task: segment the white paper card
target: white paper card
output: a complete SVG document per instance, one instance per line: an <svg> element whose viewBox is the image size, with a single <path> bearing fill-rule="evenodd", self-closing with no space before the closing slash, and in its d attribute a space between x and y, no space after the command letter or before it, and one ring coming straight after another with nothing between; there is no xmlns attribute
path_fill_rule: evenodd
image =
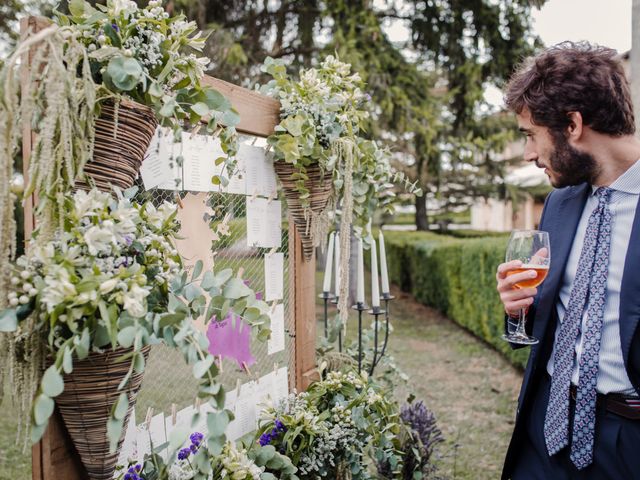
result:
<svg viewBox="0 0 640 480"><path fill-rule="evenodd" d="M247 244L251 247L259 247L272 248L281 246L281 201L272 201L262 198L257 198L247 197L246 210L247 214L246 218L247 222Z"/></svg>
<svg viewBox="0 0 640 480"><path fill-rule="evenodd" d="M275 171L271 160L267 158L264 148L254 146L246 144L242 144L239 149L238 156L242 158L245 166L246 174L246 194L250 196L257 195L267 197L275 197L277 194L277 188Z"/></svg>
<svg viewBox="0 0 640 480"><path fill-rule="evenodd" d="M209 136L201 135L185 135L183 138L183 160L184 190L204 192L214 191L216 187L211 180L214 175L218 175L221 171L221 167L215 164L216 159L224 155L221 147L219 138L213 138Z"/></svg>
<svg viewBox="0 0 640 480"><path fill-rule="evenodd" d="M289 395L289 388L288 367L282 367L275 372L273 384L273 390L272 397L275 404Z"/></svg>
<svg viewBox="0 0 640 480"><path fill-rule="evenodd" d="M244 158L239 155L236 158L236 170L230 174L226 169L222 171L222 175L228 179L229 181L228 185L224 187L218 187L220 190L213 190L231 194L240 194L244 195L246 191L246 168Z"/></svg>
<svg viewBox="0 0 640 480"><path fill-rule="evenodd" d="M283 350L285 346L284 317L284 304L278 304L273 310L270 316L271 320L271 336L268 342L268 354L271 355Z"/></svg>
<svg viewBox="0 0 640 480"><path fill-rule="evenodd" d="M136 455L137 461L141 463L143 460L145 455L151 453L151 447L148 427L146 423L142 423L136 427Z"/></svg>
<svg viewBox="0 0 640 480"><path fill-rule="evenodd" d="M265 273L265 300L268 302L275 300L279 300L283 298L284 262L284 254L282 253L267 254L264 259Z"/></svg>
<svg viewBox="0 0 640 480"><path fill-rule="evenodd" d="M151 141L140 169L140 173L146 191L153 188L178 189L175 179L181 179L182 175L176 158L179 154L180 149L180 145L173 142L173 135L169 129L158 127Z"/></svg>
<svg viewBox="0 0 640 480"><path fill-rule="evenodd" d="M151 418L149 425L149 432L153 448L156 449L167 441L165 430L165 424L164 415L161 413Z"/></svg>
<svg viewBox="0 0 640 480"><path fill-rule="evenodd" d="M235 413L237 424L235 428L237 428L236 433L239 438L255 430L257 425L256 390L256 382L251 381L241 386L240 394L237 398L235 404Z"/></svg>
<svg viewBox="0 0 640 480"><path fill-rule="evenodd" d="M137 459L136 444L136 434L135 407L131 412L126 430L125 437L118 459L118 465L126 465L129 459Z"/></svg>

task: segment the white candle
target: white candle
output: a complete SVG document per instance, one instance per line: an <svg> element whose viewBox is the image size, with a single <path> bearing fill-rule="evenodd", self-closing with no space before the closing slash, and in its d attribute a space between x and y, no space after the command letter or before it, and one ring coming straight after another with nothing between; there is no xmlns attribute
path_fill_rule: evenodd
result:
<svg viewBox="0 0 640 480"><path fill-rule="evenodd" d="M335 256L335 296L339 298L340 284L341 265L340 260L341 251L340 248L340 233L336 231L335 238L335 246L334 250Z"/></svg>
<svg viewBox="0 0 640 480"><path fill-rule="evenodd" d="M379 233L380 263L381 275L381 287L383 296L390 293L387 264L386 253L384 238L381 230Z"/></svg>
<svg viewBox="0 0 640 480"><path fill-rule="evenodd" d="M376 241L372 239L371 254L371 274L372 286L371 290L372 298L372 307L379 307L380 305L379 280L378 282L378 266L376 245Z"/></svg>
<svg viewBox="0 0 640 480"><path fill-rule="evenodd" d="M323 293L328 293L331 287L332 273L333 258L334 244L334 232L332 232L329 237L327 254L326 257L324 276L323 289Z"/></svg>
<svg viewBox="0 0 640 480"><path fill-rule="evenodd" d="M357 267L357 292L356 301L360 304L364 304L365 299L364 286L364 273L363 250L363 243L361 239L359 241L359 250Z"/></svg>

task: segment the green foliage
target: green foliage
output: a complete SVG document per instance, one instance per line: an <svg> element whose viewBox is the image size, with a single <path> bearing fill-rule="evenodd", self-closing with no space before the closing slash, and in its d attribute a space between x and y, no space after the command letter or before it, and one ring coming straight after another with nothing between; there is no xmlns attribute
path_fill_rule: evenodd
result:
<svg viewBox="0 0 640 480"><path fill-rule="evenodd" d="M234 156L237 150L235 127L239 121L239 116L227 99L216 90L202 83L205 69L210 60L193 52L201 52L206 40L194 22L187 22L183 15L170 16L162 7L160 0L150 0L145 8L139 8L136 3L108 0L105 5L96 4L95 8L83 0L70 2L69 8L70 16L58 13L56 22L80 40L88 53L94 80L98 86L117 96L124 95L153 109L161 125L172 127L177 137L185 126L199 126L203 121L210 133L219 133L223 149L228 156L226 165L231 175L235 167Z"/></svg>
<svg viewBox="0 0 640 480"><path fill-rule="evenodd" d="M488 237L464 240L431 233L417 232L408 233L385 231L385 240L390 280L416 297L418 301L435 308L491 345L504 354L517 366L525 367L529 350L513 350L500 338L504 330L504 311L496 290L495 272L498 265L503 262L508 238Z"/></svg>

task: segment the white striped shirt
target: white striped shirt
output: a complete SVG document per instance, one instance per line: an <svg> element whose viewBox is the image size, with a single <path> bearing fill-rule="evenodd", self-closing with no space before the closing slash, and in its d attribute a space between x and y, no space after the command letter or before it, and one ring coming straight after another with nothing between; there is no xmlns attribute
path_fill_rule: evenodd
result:
<svg viewBox="0 0 640 480"><path fill-rule="evenodd" d="M631 167L609 186L613 191L609 205L612 216L612 229L609 267L599 360L599 366L596 389L601 394L614 393L636 394L625 369L620 340L619 317L621 284L632 227L640 194L640 160ZM548 374L553 375L553 360L560 327L565 315L575 277L589 217L598 204L598 198L593 194L597 188L594 186L585 206L576 233L561 284L559 299L556 306L559 321L555 333L554 349L547 365ZM578 367L583 348L582 343L582 334L579 333L575 346L576 354L572 379L573 385L578 385L579 374ZM584 330L587 317L587 308L584 309L581 330Z"/></svg>

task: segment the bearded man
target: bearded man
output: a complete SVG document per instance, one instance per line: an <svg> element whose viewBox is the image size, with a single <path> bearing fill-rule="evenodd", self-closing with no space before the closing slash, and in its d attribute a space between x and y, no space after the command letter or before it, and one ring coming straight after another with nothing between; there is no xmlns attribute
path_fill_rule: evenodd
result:
<svg viewBox="0 0 640 480"><path fill-rule="evenodd" d="M554 188L545 203L539 229L549 233L551 257L549 274L540 288L515 288L516 283L535 277L535 271L507 275L522 265L519 261L500 264L497 270L497 288L506 313L506 330L521 308L527 308L527 331L541 341L532 347L519 399L514 431L501 478L519 480L640 479L640 334L637 329L640 314L640 141L635 138L634 116L629 86L615 50L583 43L562 43L524 62L508 83L505 94L506 106L516 114L520 130L526 137L524 158L544 169Z"/></svg>

